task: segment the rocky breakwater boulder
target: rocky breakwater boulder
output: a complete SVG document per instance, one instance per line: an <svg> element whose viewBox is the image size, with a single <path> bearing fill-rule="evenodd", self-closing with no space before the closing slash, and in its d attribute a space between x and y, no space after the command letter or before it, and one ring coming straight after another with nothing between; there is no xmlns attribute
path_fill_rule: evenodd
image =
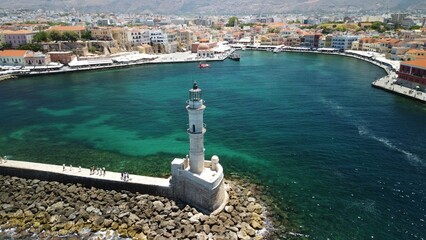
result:
<svg viewBox="0 0 426 240"><path fill-rule="evenodd" d="M57 236L72 236L76 238L92 238L96 232L110 230L108 234L135 239L232 239L264 239L265 219L264 208L246 187L239 186L230 182L226 182L230 197L228 205L218 215L206 215L187 205L162 197L123 191L107 191L102 189L88 188L78 184L65 184L54 182L24 179L7 176L0 176L0 228L5 229L16 228L13 238L27 238L31 236L46 238Z"/></svg>

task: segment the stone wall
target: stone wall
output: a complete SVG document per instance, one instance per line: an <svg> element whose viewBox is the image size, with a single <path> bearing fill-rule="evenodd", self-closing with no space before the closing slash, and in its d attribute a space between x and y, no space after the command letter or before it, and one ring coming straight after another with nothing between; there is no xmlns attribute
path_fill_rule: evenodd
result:
<svg viewBox="0 0 426 240"><path fill-rule="evenodd" d="M74 184L79 183L86 187L94 187L103 189L108 190L116 190L118 191L125 190L133 192L138 192L142 194L148 194L161 196L168 197L172 197L172 190L168 187L164 187L152 185L148 185L137 183L118 181L107 179L102 179L88 178L83 176L69 175L54 172L25 169L10 167L5 167L0 165L0 175L7 175L19 177L24 178L28 178L37 179L45 181L57 181L65 184L70 183Z"/></svg>

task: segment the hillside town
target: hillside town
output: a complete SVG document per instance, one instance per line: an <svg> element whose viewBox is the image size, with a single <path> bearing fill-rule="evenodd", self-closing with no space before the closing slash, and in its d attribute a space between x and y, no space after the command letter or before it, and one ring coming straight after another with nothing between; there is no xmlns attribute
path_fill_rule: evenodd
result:
<svg viewBox="0 0 426 240"><path fill-rule="evenodd" d="M76 70L88 68L98 68L147 63L164 62L212 61L225 59L235 49L250 49L274 51L288 50L303 51L314 51L343 53L349 51L370 53L392 61L403 61L405 78L415 83L409 83L419 89L426 89L426 16L420 12L404 13L379 13L362 15L358 13L347 13L305 16L300 14L294 14L270 16L255 15L243 16L206 16L189 17L146 14L90 13L80 13L72 8L68 11L53 11L16 9L12 10L2 9L0 13L0 65L2 74L19 73L39 73L62 70ZM415 66L416 71L407 70L406 66Z"/></svg>

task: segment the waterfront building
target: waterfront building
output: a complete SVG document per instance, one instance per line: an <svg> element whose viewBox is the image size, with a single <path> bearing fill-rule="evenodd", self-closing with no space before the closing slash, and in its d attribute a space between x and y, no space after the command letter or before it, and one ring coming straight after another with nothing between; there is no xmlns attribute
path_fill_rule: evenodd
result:
<svg viewBox="0 0 426 240"><path fill-rule="evenodd" d="M426 59L420 59L422 60L417 60L401 62L399 71L398 72L398 82L403 85L407 86L411 88L424 91L426 88Z"/></svg>
<svg viewBox="0 0 426 240"><path fill-rule="evenodd" d="M3 50L5 51L0 51L0 65L5 66L25 66L25 56L32 51L26 50Z"/></svg>
<svg viewBox="0 0 426 240"><path fill-rule="evenodd" d="M104 40L109 41L113 40L112 33L112 32L111 28L105 27L99 27L91 29L91 37L98 40Z"/></svg>
<svg viewBox="0 0 426 240"><path fill-rule="evenodd" d="M158 30L153 30L149 31L149 33L151 44L163 44L168 42L167 34L165 34L162 30L156 29Z"/></svg>
<svg viewBox="0 0 426 240"><path fill-rule="evenodd" d="M406 51L404 55L405 55L405 58L407 61L414 60L426 59L426 50L415 49L411 49L407 51Z"/></svg>
<svg viewBox="0 0 426 240"><path fill-rule="evenodd" d="M296 47L300 47L301 40L299 36L295 35L294 35L292 36L291 36L287 38L286 39L285 45L287 46Z"/></svg>
<svg viewBox="0 0 426 240"><path fill-rule="evenodd" d="M50 57L50 61L53 62L57 62L67 65L76 58L76 57L72 51L58 52L60 51L51 51L53 52L48 52L48 54Z"/></svg>
<svg viewBox="0 0 426 240"><path fill-rule="evenodd" d="M150 37L149 30L147 29L138 28L134 28L130 30L131 42L132 46L136 46L150 43Z"/></svg>
<svg viewBox="0 0 426 240"><path fill-rule="evenodd" d="M73 32L77 34L80 39L81 37L83 32L86 31L86 27L84 26L79 25L75 26L61 26L57 25L59 26L54 26L50 27L47 31L56 31L61 33L68 32Z"/></svg>
<svg viewBox="0 0 426 240"><path fill-rule="evenodd" d="M17 31L4 31L4 35L5 41L6 43L11 44L12 48L16 48L20 46L20 45L32 43L33 37L36 34L32 31L24 30L19 30Z"/></svg>
<svg viewBox="0 0 426 240"><path fill-rule="evenodd" d="M123 28L119 27L114 27L116 28L111 28L111 30L112 38L114 42L116 47L123 50L129 50L131 43L132 40L131 33L130 29L126 27Z"/></svg>
<svg viewBox="0 0 426 240"><path fill-rule="evenodd" d="M190 30L179 30L177 33L177 41L179 45L180 50L185 51L191 50L191 46L193 38L193 32Z"/></svg>
<svg viewBox="0 0 426 240"><path fill-rule="evenodd" d="M407 47L392 47L390 54L391 54L390 57L391 60L396 60L400 61L402 60L406 60L406 58L405 53L411 48Z"/></svg>
<svg viewBox="0 0 426 240"><path fill-rule="evenodd" d="M47 65L51 62L50 55L48 54L44 54L40 52L35 52L29 51L24 57L25 62L25 66L43 66Z"/></svg>
<svg viewBox="0 0 426 240"><path fill-rule="evenodd" d="M317 33L315 34L308 34L304 36L304 38L303 47L314 48L318 48L319 46L319 42L322 35Z"/></svg>
<svg viewBox="0 0 426 240"><path fill-rule="evenodd" d="M276 45L274 46L283 45L284 43L284 39L280 34L276 33L271 33L261 36L261 45Z"/></svg>
<svg viewBox="0 0 426 240"><path fill-rule="evenodd" d="M171 182L173 194L175 197L191 205L196 207L205 212L213 212L222 209L226 204L228 200L228 195L225 189L223 168L219 163L219 159L216 155L212 156L211 161L205 160L204 149L204 135L206 131L205 125L203 119L203 114L206 107L202 95L202 91L195 82L189 92L189 98L186 109L187 109L189 118L189 123L187 131L190 143L189 154L184 158L176 158L171 162L172 172L172 177Z"/></svg>
<svg viewBox="0 0 426 240"><path fill-rule="evenodd" d="M337 49L342 50L346 50L351 49L352 45L352 42L357 41L359 38L359 36L341 35L343 36L334 36L332 39L332 43L331 47Z"/></svg>

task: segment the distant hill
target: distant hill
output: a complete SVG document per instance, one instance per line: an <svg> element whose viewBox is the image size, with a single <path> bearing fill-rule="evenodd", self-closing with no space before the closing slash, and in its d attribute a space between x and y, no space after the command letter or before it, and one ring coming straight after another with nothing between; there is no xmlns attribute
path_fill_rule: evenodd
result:
<svg viewBox="0 0 426 240"><path fill-rule="evenodd" d="M377 0L375 1L367 0L264 0L167 0L2 0L1 8L19 8L42 9L51 9L64 10L72 8L86 12L129 12L175 14L195 14L199 15L204 14L258 14L296 12L295 11L305 12L316 10L330 11L365 10L386 10L397 11L419 9L426 9L426 1L422 0Z"/></svg>

